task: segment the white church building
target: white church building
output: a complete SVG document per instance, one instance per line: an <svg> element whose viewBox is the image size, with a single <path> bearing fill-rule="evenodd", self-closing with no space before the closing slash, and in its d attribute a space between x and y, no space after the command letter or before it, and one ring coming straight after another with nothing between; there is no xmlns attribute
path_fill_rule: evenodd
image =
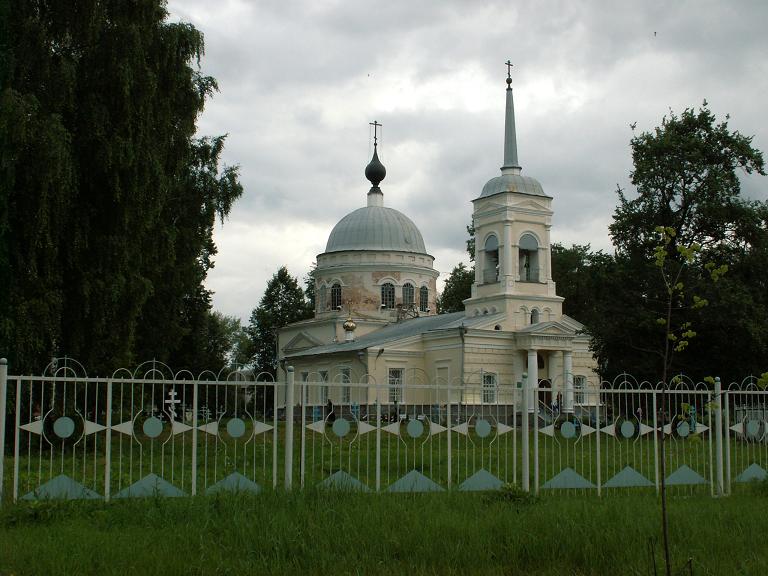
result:
<svg viewBox="0 0 768 576"><path fill-rule="evenodd" d="M394 208L386 207L380 184L387 174L378 157L375 137L373 157L364 172L371 184L365 205L344 216L330 232L325 251L317 256L316 281L316 310L313 318L284 327L279 334L280 377L285 378L285 367L293 366L297 384L303 381L320 382L303 401L315 405L377 402L376 391L372 385L366 398L352 398L344 383L366 381L389 390L378 402L412 404L428 402L419 389L409 389L409 384L451 387L450 402L491 403L500 401L497 391L521 385L525 373L529 383L553 390L543 402L556 403L568 413L584 401L586 387L594 385L596 365L582 324L562 313L563 298L557 295L551 272L550 234L553 202L536 179L522 175L517 153L513 93L508 75L506 93L504 161L500 174L490 179L472 202L475 233L475 279L463 313L436 314L436 271L418 227L408 217ZM464 385L482 392L468 396L460 391Z"/></svg>

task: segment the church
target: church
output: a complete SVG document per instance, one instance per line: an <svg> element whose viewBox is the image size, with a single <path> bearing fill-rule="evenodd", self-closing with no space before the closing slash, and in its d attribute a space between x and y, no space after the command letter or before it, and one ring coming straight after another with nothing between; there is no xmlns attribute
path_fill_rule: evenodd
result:
<svg viewBox="0 0 768 576"><path fill-rule="evenodd" d="M388 390L379 403L424 404L422 385L450 388L450 402L477 404L499 402L503 388L520 387L525 373L529 384L548 390L542 402L556 404L564 412L572 412L585 402L585 389L596 386L596 365L582 324L562 313L563 298L557 295L551 272L550 235L553 202L536 179L523 175L518 161L512 81L509 72L507 77L503 164L500 174L490 179L472 201L475 232L475 277L470 298L463 301L465 311L438 315L436 308L436 270L418 227L405 214L386 206L381 185L387 171L378 158L376 135L372 159L364 171L370 183L366 205L344 216L330 232L324 253L317 255L315 317L286 326L280 331L278 342L282 379L287 366L293 366L296 382L317 382L302 399L305 405L375 404L377 397L373 386L360 398L353 398L344 383L363 382ZM460 390L464 387L478 392L466 394Z"/></svg>

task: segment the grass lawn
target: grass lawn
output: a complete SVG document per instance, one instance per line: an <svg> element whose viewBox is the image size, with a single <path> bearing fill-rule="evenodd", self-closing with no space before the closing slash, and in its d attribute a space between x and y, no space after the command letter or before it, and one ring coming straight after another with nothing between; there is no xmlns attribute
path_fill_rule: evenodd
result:
<svg viewBox="0 0 768 576"><path fill-rule="evenodd" d="M0 510L0 574L168 574L530 574L553 575L654 574L652 548L661 575L660 520L658 501L654 494L623 494L599 499L588 495L548 495L537 499L513 491L479 494L351 494L308 490L300 493L265 492L257 496L231 495L203 498L156 499L101 502L20 503ZM762 482L728 498L716 499L706 495L670 499L670 528L675 574L757 575L768 573L768 546L764 545L768 514L768 484ZM692 573L685 567L691 557Z"/></svg>

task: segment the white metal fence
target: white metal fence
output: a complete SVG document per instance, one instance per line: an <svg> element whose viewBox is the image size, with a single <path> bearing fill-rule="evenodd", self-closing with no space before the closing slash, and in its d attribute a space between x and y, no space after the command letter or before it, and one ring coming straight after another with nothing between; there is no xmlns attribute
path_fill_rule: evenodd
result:
<svg viewBox="0 0 768 576"><path fill-rule="evenodd" d="M371 491L493 490L508 484L536 492L559 490L608 494L631 490L658 490L662 476L672 492L726 494L742 482L765 479L768 460L768 394L751 378L725 386L676 377L667 388L623 376L612 382L586 382L572 401L562 402L557 381L533 388L473 375L462 381L427 381L423 374L404 372L398 382L377 383L372 377L345 374L330 383L325 375L288 373L288 384L275 383L269 376L242 371L194 376L187 372L173 373L161 363L149 362L132 371L120 370L108 378L89 378L78 363L66 358L49 366L43 376L7 376L7 365L0 362L0 442L5 456L0 461L0 501L48 498L112 498L209 494L220 490L257 492L266 488L319 487ZM665 458L658 457L663 437Z"/></svg>

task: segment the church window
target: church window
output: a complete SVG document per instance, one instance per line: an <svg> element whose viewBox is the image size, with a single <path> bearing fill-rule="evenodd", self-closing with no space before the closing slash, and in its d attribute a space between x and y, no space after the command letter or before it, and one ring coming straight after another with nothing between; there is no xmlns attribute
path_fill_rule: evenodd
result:
<svg viewBox="0 0 768 576"><path fill-rule="evenodd" d="M521 238L519 244L519 271L520 281L525 282L539 282L538 242L535 237L530 233L526 233Z"/></svg>
<svg viewBox="0 0 768 576"><path fill-rule="evenodd" d="M499 248L498 241L495 235L491 235L486 239L483 260L484 258L483 279L483 283L493 283L498 282L499 276Z"/></svg>
<svg viewBox="0 0 768 576"><path fill-rule="evenodd" d="M334 283L331 289L331 307L334 309L339 309L342 305L342 289L340 283Z"/></svg>
<svg viewBox="0 0 768 576"><path fill-rule="evenodd" d="M321 285L318 290L317 299L318 303L317 304L317 309L322 312L326 310L326 289L325 285Z"/></svg>
<svg viewBox="0 0 768 576"><path fill-rule="evenodd" d="M328 370L320 370L319 373L320 380L322 384L319 389L319 399L321 404L327 403L329 395L328 378Z"/></svg>
<svg viewBox="0 0 768 576"><path fill-rule="evenodd" d="M341 393L341 403L350 403L351 399L351 388L349 385L351 381L351 371L349 367L342 367L340 370L342 386Z"/></svg>
<svg viewBox="0 0 768 576"><path fill-rule="evenodd" d="M573 386L574 392L574 402L577 404L584 404L584 392L586 380L586 376L574 376Z"/></svg>
<svg viewBox="0 0 768 576"><path fill-rule="evenodd" d="M404 376L404 369L400 368L390 368L388 371L389 399L389 403L397 403L402 401L403 384Z"/></svg>
<svg viewBox="0 0 768 576"><path fill-rule="evenodd" d="M420 287L420 299L419 310L422 312L429 312L429 289L425 286Z"/></svg>
<svg viewBox="0 0 768 576"><path fill-rule="evenodd" d="M381 285L381 300L382 308L395 308L395 292L394 285L388 282Z"/></svg>
<svg viewBox="0 0 768 576"><path fill-rule="evenodd" d="M483 373L482 387L482 397L483 403L496 403L497 385L496 373Z"/></svg>
<svg viewBox="0 0 768 576"><path fill-rule="evenodd" d="M531 313L531 324L537 324L539 321L539 312L537 309L533 309Z"/></svg>
<svg viewBox="0 0 768 576"><path fill-rule="evenodd" d="M309 379L309 372L305 371L301 371L302 393L302 407L308 403L308 390L307 383Z"/></svg>
<svg viewBox="0 0 768 576"><path fill-rule="evenodd" d="M406 308L410 308L414 306L414 301L415 293L413 284L409 283L405 283L402 288L403 306Z"/></svg>

